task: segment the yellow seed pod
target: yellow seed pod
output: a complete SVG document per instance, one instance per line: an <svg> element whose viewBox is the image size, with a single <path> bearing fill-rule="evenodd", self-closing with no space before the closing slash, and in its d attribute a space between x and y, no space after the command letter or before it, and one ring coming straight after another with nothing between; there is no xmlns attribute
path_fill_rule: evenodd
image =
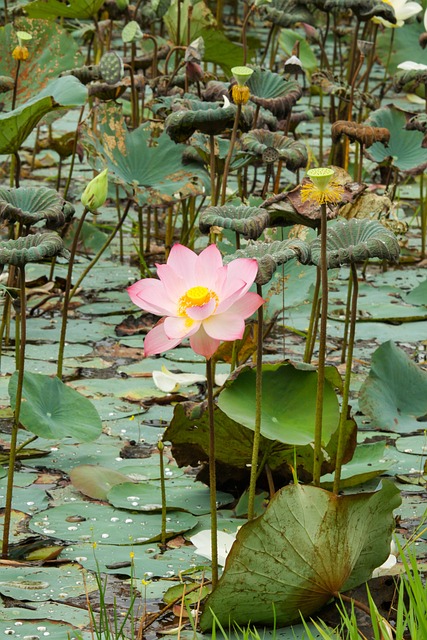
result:
<svg viewBox="0 0 427 640"><path fill-rule="evenodd" d="M12 57L16 60L23 61L27 60L29 56L29 52L27 47L25 46L17 45L14 49L12 53Z"/></svg>
<svg viewBox="0 0 427 640"><path fill-rule="evenodd" d="M246 86L240 86L237 84L232 87L232 94L233 102L237 105L243 105L247 103L250 97L250 89Z"/></svg>

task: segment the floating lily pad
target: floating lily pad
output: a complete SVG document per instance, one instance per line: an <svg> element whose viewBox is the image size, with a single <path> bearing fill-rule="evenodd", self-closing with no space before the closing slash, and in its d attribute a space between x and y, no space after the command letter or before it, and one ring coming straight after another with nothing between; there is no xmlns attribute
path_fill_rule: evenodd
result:
<svg viewBox="0 0 427 640"><path fill-rule="evenodd" d="M397 461L393 456L393 449L385 449L386 441L382 441L369 444L359 444L356 448L352 460L342 466L340 488L355 486L365 482L380 475L396 465ZM334 473L321 476L321 485L325 488L331 490L333 485Z"/></svg>
<svg viewBox="0 0 427 640"><path fill-rule="evenodd" d="M138 544L159 540L161 533L161 514L146 513L142 514L119 510L107 505L95 504L88 502L75 502L71 504L66 504L40 512L31 520L29 525L31 530L41 534L72 542L87 542L110 545L114 544L121 545ZM197 524L197 518L187 512L169 512L167 516L166 529L168 538L191 529ZM128 505L132 507L132 500L128 499Z"/></svg>
<svg viewBox="0 0 427 640"><path fill-rule="evenodd" d="M34 567L26 566L25 571L20 567L14 567L0 568L0 593L17 600L38 601L59 600L79 596L97 589L96 576L88 574L83 577L81 568L72 564L66 564L58 567Z"/></svg>
<svg viewBox="0 0 427 640"><path fill-rule="evenodd" d="M99 465L79 465L70 472L70 479L74 487L87 496L99 500L105 500L111 488L116 484L124 483L129 480L128 476L107 467L103 467Z"/></svg>
<svg viewBox="0 0 427 640"><path fill-rule="evenodd" d="M18 615L12 620L0 621L0 634L7 636L13 635L14 640L26 640L29 638L42 638L48 634L49 640L64 640L64 638L71 640L92 640L93 634L89 632L79 631L78 638L74 628L70 625L63 622L53 622L48 619L49 616L44 609L45 619L39 618L35 612L31 610L26 610L25 613L35 613L32 618L37 618L37 623L32 620L27 622L20 612L23 610L14 608L7 611L15 611Z"/></svg>
<svg viewBox="0 0 427 640"><path fill-rule="evenodd" d="M407 433L425 429L425 423L421 420L427 413L427 373L420 368L406 355L404 351L396 346L391 340L382 344L374 353L372 357L370 372L360 391L359 404L360 409L372 419L374 425L387 431L395 431L399 433Z"/></svg>
<svg viewBox="0 0 427 640"><path fill-rule="evenodd" d="M407 302L411 304L418 305L427 306L427 279L426 279L408 293L405 298Z"/></svg>
<svg viewBox="0 0 427 640"><path fill-rule="evenodd" d="M134 483L128 482L114 485L108 493L107 498L108 502L117 508L148 512L161 510L162 503L160 483ZM208 487L187 479L184 486L170 486L170 481L166 480L166 504L168 511L175 509L183 510L196 515L210 513L210 493ZM216 496L217 504L221 506L231 503L234 499L232 495L221 492L217 492ZM130 494L134 499L130 507L129 498Z"/></svg>

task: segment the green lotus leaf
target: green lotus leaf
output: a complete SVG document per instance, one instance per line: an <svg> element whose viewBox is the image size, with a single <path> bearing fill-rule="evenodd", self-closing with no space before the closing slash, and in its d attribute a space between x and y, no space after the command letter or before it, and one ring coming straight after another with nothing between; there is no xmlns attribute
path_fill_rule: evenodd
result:
<svg viewBox="0 0 427 640"><path fill-rule="evenodd" d="M200 215L199 223L199 227L202 233L209 233L211 226L217 226L236 231L246 237L253 239L257 239L266 227L270 226L270 216L266 209L255 207L251 207L244 205L237 206L227 205L222 206L214 206L206 208Z"/></svg>
<svg viewBox="0 0 427 640"><path fill-rule="evenodd" d="M248 258L255 259L258 264L258 273L255 282L260 285L268 283L279 266L293 259L297 259L304 264L309 259L310 251L307 243L298 239L288 239L283 241L275 241L271 243L259 243L247 245L244 250L238 250L234 254L228 255L224 258L224 262L226 263L237 258Z"/></svg>
<svg viewBox="0 0 427 640"><path fill-rule="evenodd" d="M81 106L86 102L87 90L77 79L71 76L56 79L50 83L34 97L10 112L0 113L0 153L14 153L18 151L21 145L41 119L49 112L65 107Z"/></svg>
<svg viewBox="0 0 427 640"><path fill-rule="evenodd" d="M35 0L22 7L30 18L41 18L51 20L59 17L79 19L83 20L92 18L97 13L105 0L69 0L65 3L58 0L50 0L47 2L44 0Z"/></svg>
<svg viewBox="0 0 427 640"><path fill-rule="evenodd" d="M424 97L425 91L425 86L427 83L427 69L412 69L410 70L397 70L394 76L393 83L393 87L396 92L404 91L407 93L417 93L420 97ZM417 89L422 86L422 91L418 93Z"/></svg>
<svg viewBox="0 0 427 640"><path fill-rule="evenodd" d="M282 118L288 115L292 108L297 102L302 95L302 87L295 81L288 81L278 74L268 70L256 69L246 84L250 90L251 95L250 100L256 104L269 110L275 115Z"/></svg>
<svg viewBox="0 0 427 640"><path fill-rule="evenodd" d="M401 504L400 493L393 483L384 481L380 490L375 492L338 496L317 487L291 484L277 492L271 500L264 514L244 525L239 531L235 542L228 556L223 574L216 588L206 601L200 623L203 631L212 628L214 614L218 625L272 624L284 626L311 616L338 593L360 585L371 577L373 570L384 562L389 555L391 536L395 526L393 510Z"/></svg>
<svg viewBox="0 0 427 640"><path fill-rule="evenodd" d="M313 24L313 13L309 9L306 4L297 0L273 0L268 4L263 6L262 10L267 20L271 21L273 24L285 28L292 27L298 22Z"/></svg>
<svg viewBox="0 0 427 640"><path fill-rule="evenodd" d="M46 226L50 229L58 228L62 226L71 219L74 213L74 208L71 204L64 201L63 199L55 190L44 187L30 187L10 188L0 187L0 220L20 221L25 225L35 224L41 220L46 220Z"/></svg>
<svg viewBox="0 0 427 640"><path fill-rule="evenodd" d="M174 142L184 142L197 130L208 135L216 135L233 126L237 107L234 105L224 108L218 104L212 103L203 103L209 107L204 106L202 109L187 111L183 110L171 113L166 119L165 124L165 131ZM242 117L242 124L245 125L244 120ZM244 128L248 128L247 124Z"/></svg>
<svg viewBox="0 0 427 640"><path fill-rule="evenodd" d="M341 265L359 262L373 258L392 261L398 260L400 250L397 239L393 232L387 229L377 221L353 218L349 220L335 220L328 225L327 236L327 260L328 268L335 268ZM320 238L316 238L310 245L312 263L318 265L320 262Z"/></svg>
<svg viewBox="0 0 427 640"><path fill-rule="evenodd" d="M273 149L277 151L279 157L284 163L287 169L294 172L302 168L306 167L308 160L308 153L306 145L302 142L286 137L281 133L275 133L268 131L257 129L245 134L241 138L243 147L248 150L258 155L264 156L268 149Z"/></svg>
<svg viewBox="0 0 427 640"><path fill-rule="evenodd" d="M365 122L365 124L372 124L373 126L384 127L390 131L390 140L387 147L378 142L371 146L367 155L373 160L378 163L386 161L391 157L394 165L402 172L415 175L421 173L427 166L427 149L422 147L423 135L420 131L408 131L405 129L406 121L405 113L392 105L388 105L373 112Z"/></svg>
<svg viewBox="0 0 427 640"><path fill-rule="evenodd" d="M372 357L369 375L361 387L359 399L359 408L370 417L375 427L389 431L395 431L399 433L407 433L425 429L424 417L427 413L427 373L417 366L406 354L391 341L387 341L378 347Z"/></svg>
<svg viewBox="0 0 427 640"><path fill-rule="evenodd" d="M21 237L15 240L0 241L0 265L10 264L21 267L30 262L35 262L58 255L66 257L68 253L64 248L62 238L57 234L52 232L50 233L42 233Z"/></svg>
<svg viewBox="0 0 427 640"><path fill-rule="evenodd" d="M395 25L396 19L394 11L391 5L377 0L313 0L313 4L318 8L326 12L338 12L336 11L346 12L350 10L355 14L360 21L365 21L369 20L373 17L380 17Z"/></svg>
<svg viewBox="0 0 427 640"><path fill-rule="evenodd" d="M53 439L62 438L73 438L81 442L89 442L98 438L101 433L102 427L101 418L91 401L64 383L57 377L51 378L45 375L25 372L22 395L22 403L20 413L20 421L27 430L43 438ZM9 380L9 392L12 409L15 410L18 376L16 371Z"/></svg>
<svg viewBox="0 0 427 640"><path fill-rule="evenodd" d="M200 168L193 165L184 165L182 156L187 146L180 144L176 144L164 133L153 140L150 126L143 125L132 131L128 131L124 117L119 106L113 103L108 103L100 106L98 113L99 136L93 133L89 127L85 129L85 137L83 142L88 148L89 161L99 170L101 166L98 157L102 158L111 172L127 191L134 192L140 204L158 204L176 202L176 193L200 193L202 189L200 178L206 175Z"/></svg>
<svg viewBox="0 0 427 640"><path fill-rule="evenodd" d="M44 20L36 20L20 17L15 19L13 24L9 23L0 29L0 50L5 54L0 57L0 73L14 78L16 71L16 61L12 56L12 51L18 43L15 29L25 31L31 34L32 38L27 44L30 53L29 58L20 65L17 93L17 105L20 105L34 96L50 81L57 78L61 73L84 62L83 56L79 51L79 45L66 28L52 22ZM11 111L11 92L2 99L5 103L4 110Z"/></svg>

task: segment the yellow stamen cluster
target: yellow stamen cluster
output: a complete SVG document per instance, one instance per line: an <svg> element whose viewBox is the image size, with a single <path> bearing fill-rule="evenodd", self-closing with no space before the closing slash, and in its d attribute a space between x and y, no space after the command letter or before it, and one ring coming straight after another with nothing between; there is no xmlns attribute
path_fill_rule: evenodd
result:
<svg viewBox="0 0 427 640"><path fill-rule="evenodd" d="M196 286L187 290L185 294L180 298L178 308L179 306L179 315L186 315L186 311L189 307L202 306L207 303L213 298L214 298L218 304L218 296L212 291L203 286Z"/></svg>
<svg viewBox="0 0 427 640"><path fill-rule="evenodd" d="M29 52L27 47L25 46L17 45L14 49L12 53L12 57L16 60L23 61L27 60L29 56Z"/></svg>
<svg viewBox="0 0 427 640"><path fill-rule="evenodd" d="M237 105L243 105L247 103L250 97L250 89L246 86L241 86L237 84L232 86L232 94L233 102Z"/></svg>
<svg viewBox="0 0 427 640"><path fill-rule="evenodd" d="M318 168L307 171L307 175L311 181L302 185L300 192L302 202L309 201L319 205L330 203L331 204L336 204L341 201L344 191L343 186L333 179L334 171L329 168Z"/></svg>

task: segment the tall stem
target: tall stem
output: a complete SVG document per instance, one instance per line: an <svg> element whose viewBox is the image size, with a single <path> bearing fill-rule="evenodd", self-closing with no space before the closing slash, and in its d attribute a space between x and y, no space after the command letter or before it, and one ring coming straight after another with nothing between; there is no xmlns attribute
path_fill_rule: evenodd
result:
<svg viewBox="0 0 427 640"><path fill-rule="evenodd" d="M420 200L421 222L421 257L423 260L426 256L426 245L427 223L427 210L425 201L424 190L424 173L422 173L420 179ZM427 90L426 92L426 98L427 96Z"/></svg>
<svg viewBox="0 0 427 640"><path fill-rule="evenodd" d="M241 113L241 104L238 104L237 106L233 128L231 137L229 150L226 158L222 180L221 206L225 204L226 197L226 193L227 181L230 167L237 134L238 127Z"/></svg>
<svg viewBox="0 0 427 640"><path fill-rule="evenodd" d="M333 489L333 493L338 494L341 476L341 470L344 453L344 435L348 412L348 406L352 364L354 344L355 340L356 315L357 311L358 285L357 271L355 265L351 262L351 277L353 286L350 321L350 328L346 366L343 390L342 404L340 418L336 460Z"/></svg>
<svg viewBox="0 0 427 640"><path fill-rule="evenodd" d="M255 422L251 466L248 503L248 521L254 518L254 507L258 466L258 460L261 435L262 394L262 366L263 344L263 305L258 308L257 314L258 324L256 366L256 399ZM262 286L257 284L257 293L262 297Z"/></svg>
<svg viewBox="0 0 427 640"><path fill-rule="evenodd" d="M209 473L210 495L211 529L211 544L212 566L212 584L214 589L218 581L218 553L217 530L217 512L216 489L216 471L215 448L214 410L213 387L213 371L211 358L206 360L207 390L208 409L209 423Z"/></svg>
<svg viewBox="0 0 427 640"><path fill-rule="evenodd" d="M57 372L57 376L62 380L64 350L67 324L67 318L70 296L73 266L79 237L84 221L89 210L85 208L80 219L75 232L71 248L66 283L62 312L62 321L58 355Z"/></svg>
<svg viewBox="0 0 427 640"><path fill-rule="evenodd" d="M316 487L320 485L320 480L322 457L322 436L323 406L325 374L327 324L328 294L327 253L326 249L327 233L327 219L326 204L321 204L321 242L320 265L321 287L321 313L319 341L318 375L315 418L314 460L313 467L313 483Z"/></svg>
<svg viewBox="0 0 427 640"><path fill-rule="evenodd" d="M18 375L15 406L11 437L9 461L4 518L2 549L2 555L5 559L8 555L9 538L11 518L14 470L16 460L17 442L24 376L26 336L26 302L25 279L25 267L21 266L19 270L20 292L20 316L21 320L20 327L20 337L19 360Z"/></svg>

